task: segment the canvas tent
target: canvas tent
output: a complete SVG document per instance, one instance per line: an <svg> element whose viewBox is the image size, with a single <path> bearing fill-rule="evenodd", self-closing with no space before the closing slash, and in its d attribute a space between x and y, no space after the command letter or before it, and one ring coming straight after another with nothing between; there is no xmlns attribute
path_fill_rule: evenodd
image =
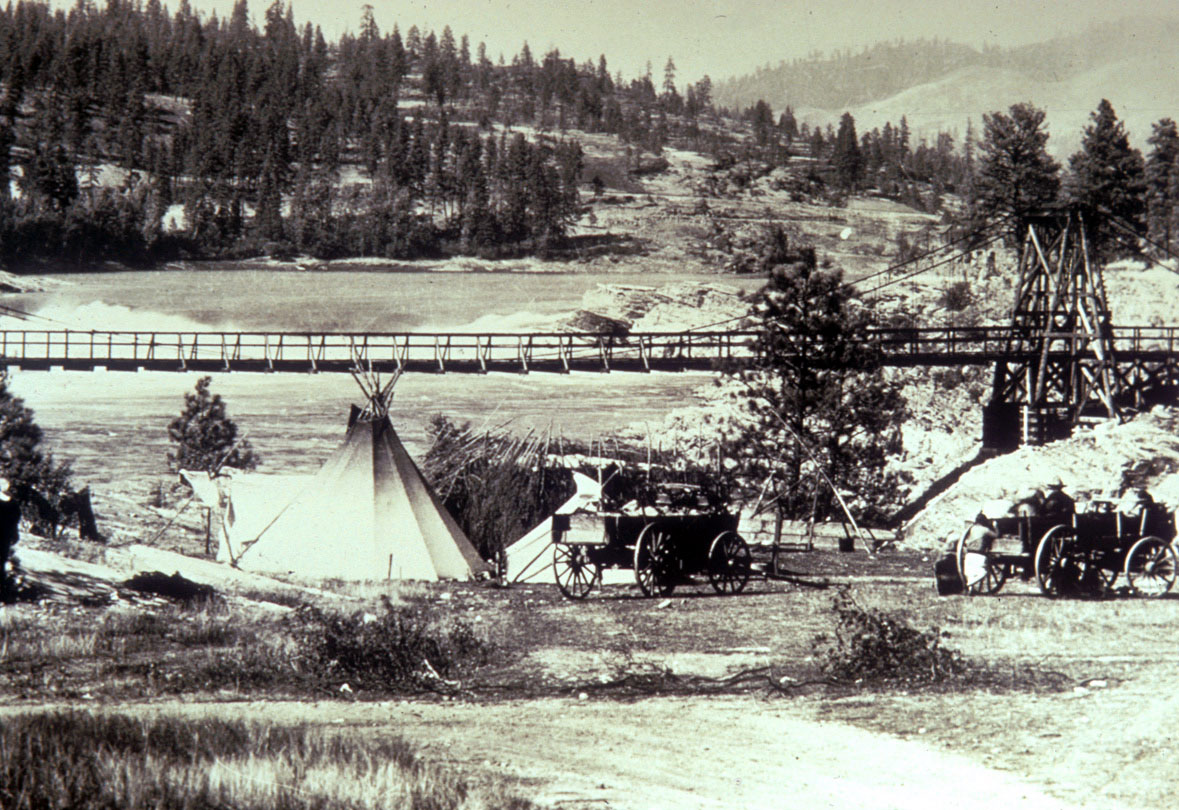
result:
<svg viewBox="0 0 1179 810"><path fill-rule="evenodd" d="M238 477L221 496L221 543L218 559L243 570L316 579L335 578L349 580L415 579L419 580L468 579L489 569L458 525L447 512L400 441L384 408L362 410L353 407L346 438L315 475L293 480L289 477L255 475Z"/></svg>
<svg viewBox="0 0 1179 810"><path fill-rule="evenodd" d="M509 583L523 582L554 583L552 540L552 518L549 517L506 548L506 578ZM594 513L598 511L602 488L599 483L581 473L573 472L576 493L555 510L554 514ZM603 580L608 584L633 581L633 573L629 571L602 571Z"/></svg>

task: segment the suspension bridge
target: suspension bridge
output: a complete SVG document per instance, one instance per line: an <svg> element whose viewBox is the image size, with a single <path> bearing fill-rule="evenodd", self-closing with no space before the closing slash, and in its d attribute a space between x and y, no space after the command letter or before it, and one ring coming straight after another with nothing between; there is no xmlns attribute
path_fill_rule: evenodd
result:
<svg viewBox="0 0 1179 810"><path fill-rule="evenodd" d="M875 329L862 338L877 349L884 365L899 367L994 366L991 397L983 412L983 445L990 449L1009 449L1022 443L1036 444L1066 435L1084 417L1121 418L1125 410L1179 392L1179 326L1113 326L1099 260L1088 236L1099 218L1132 235L1132 228L1105 213L1072 208L1022 215L1017 222L1024 232L1011 322L1003 326ZM353 373L358 372L478 373L665 372L709 371L759 359L759 333L740 329L612 334L561 332L537 333L465 333L80 331L63 329L0 330L0 367L30 370L108 371ZM966 234L920 256L854 281L863 296L954 261ZM776 354L813 349L822 336L785 333L787 340L774 340ZM982 245L999 241L1001 234L990 236ZM1166 254L1168 247L1149 243Z"/></svg>
<svg viewBox="0 0 1179 810"><path fill-rule="evenodd" d="M436 333L76 331L62 330L0 330L0 365L23 370L113 371L347 373L362 368L380 372L457 373L684 372L717 370L731 364L759 359L756 331L645 332L614 336L592 333ZM1098 362L1098 350L1083 331L1056 331L1046 348L1039 336L1008 326L873 329L865 339L878 349L884 365L899 367L950 367L1071 358ZM1159 385L1179 381L1179 326L1111 327L1109 349L1124 383L1135 385L1147 374Z"/></svg>

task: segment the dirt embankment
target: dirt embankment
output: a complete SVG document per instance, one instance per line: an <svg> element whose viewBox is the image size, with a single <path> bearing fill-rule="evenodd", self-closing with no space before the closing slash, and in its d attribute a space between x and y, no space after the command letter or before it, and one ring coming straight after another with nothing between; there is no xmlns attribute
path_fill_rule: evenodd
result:
<svg viewBox="0 0 1179 810"><path fill-rule="evenodd" d="M709 283L677 282L656 287L618 284L600 284L583 296L581 309L567 324L568 328L628 332L673 332L710 329L727 330L741 327L747 319L750 305L739 287L726 283Z"/></svg>
<svg viewBox="0 0 1179 810"><path fill-rule="evenodd" d="M1023 447L1012 453L994 458L965 473L957 483L911 520L904 530L908 545L933 549L960 535L966 522L990 501L1013 501L1032 488L1043 488L1059 476L1082 510L1087 500L1116 500L1129 487L1147 487L1156 500L1173 508L1179 505L1179 417L1179 410L1160 407L1124 423L1106 422L1078 430L1072 437L1040 447Z"/></svg>

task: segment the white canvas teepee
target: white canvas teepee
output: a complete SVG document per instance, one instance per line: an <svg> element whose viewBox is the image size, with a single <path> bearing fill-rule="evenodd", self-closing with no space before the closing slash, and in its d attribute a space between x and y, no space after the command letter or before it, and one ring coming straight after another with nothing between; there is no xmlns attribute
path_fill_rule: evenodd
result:
<svg viewBox="0 0 1179 810"><path fill-rule="evenodd" d="M384 388L370 380L357 378L371 398L366 409L353 408L345 440L317 472L286 500L281 509L249 508L231 492L219 558L244 570L319 579L334 578L349 580L412 579L424 580L468 579L489 568L432 490L400 441L388 417L386 402L394 381ZM275 504L273 496L258 499Z"/></svg>

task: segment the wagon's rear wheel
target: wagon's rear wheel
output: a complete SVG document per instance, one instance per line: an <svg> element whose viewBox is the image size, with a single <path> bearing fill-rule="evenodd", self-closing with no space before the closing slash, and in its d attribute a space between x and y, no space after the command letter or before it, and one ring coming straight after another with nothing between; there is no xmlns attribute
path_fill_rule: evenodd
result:
<svg viewBox="0 0 1179 810"><path fill-rule="evenodd" d="M993 544L996 538L995 534L978 525L970 525L958 541L955 557L958 570L966 595L997 594L1004 585L1008 573L1007 566L996 561L992 556Z"/></svg>
<svg viewBox="0 0 1179 810"><path fill-rule="evenodd" d="M1145 537L1136 542L1127 553L1125 564L1125 574L1131 593L1139 595L1154 597L1164 595L1170 591L1174 584L1179 563L1172 545L1156 537Z"/></svg>
<svg viewBox="0 0 1179 810"><path fill-rule="evenodd" d="M590 593L600 576L600 568L590 561L587 546L580 544L558 543L554 545L553 567L557 585L562 594L569 598L583 599Z"/></svg>
<svg viewBox="0 0 1179 810"><path fill-rule="evenodd" d="M644 596L668 595L673 592L675 585L675 557L670 532L652 523L646 525L640 533L635 545L634 556L634 568L638 584Z"/></svg>
<svg viewBox="0 0 1179 810"><path fill-rule="evenodd" d="M717 593L739 594L745 587L749 579L751 570L751 554L747 543L734 531L725 531L716 537L710 546L708 560L708 575L710 583Z"/></svg>
<svg viewBox="0 0 1179 810"><path fill-rule="evenodd" d="M1057 596L1068 586L1065 582L1071 572L1079 578L1079 572L1071 571L1076 565L1076 561L1072 559L1075 536L1073 528L1065 525L1057 525L1048 530L1041 539L1034 553L1034 570L1037 583L1043 595Z"/></svg>

